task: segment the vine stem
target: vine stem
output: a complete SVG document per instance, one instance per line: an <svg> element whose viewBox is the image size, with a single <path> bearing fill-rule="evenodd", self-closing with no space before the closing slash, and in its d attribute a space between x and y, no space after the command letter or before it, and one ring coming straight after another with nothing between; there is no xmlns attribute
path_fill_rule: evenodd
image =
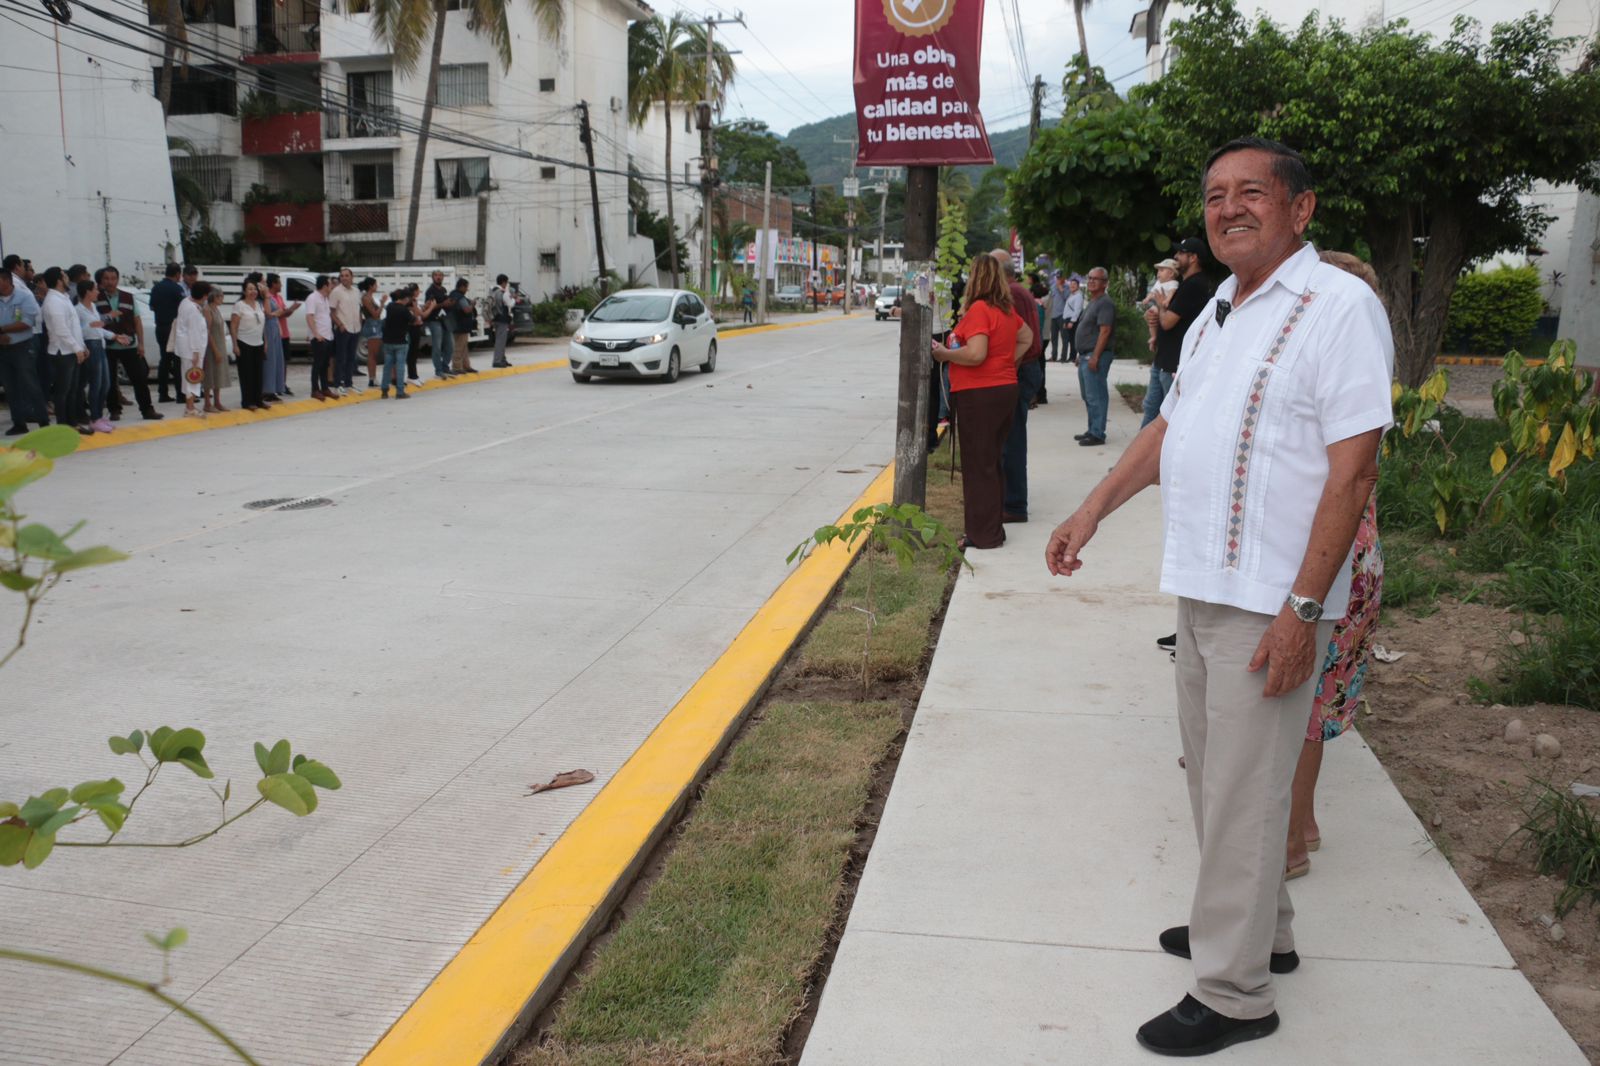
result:
<svg viewBox="0 0 1600 1066"><path fill-rule="evenodd" d="M1489 505L1499 491L1501 487L1510 476L1523 462L1527 457L1528 453L1521 453L1502 473L1491 488L1481 504L1476 517L1479 522L1487 512Z"/></svg>
<svg viewBox="0 0 1600 1066"><path fill-rule="evenodd" d="M181 848L191 846L212 837L234 822L244 817L266 802L265 798L259 798L243 810L223 821L208 831L180 841L154 842L117 841L110 839L103 841L57 841L55 847L77 847L100 848L118 847L129 848Z"/></svg>
<svg viewBox="0 0 1600 1066"><path fill-rule="evenodd" d="M0 947L0 958L63 970L126 986L146 993L198 1025L227 1047L239 1060L251 1066L262 1066L259 1062L209 1020L180 1001L160 990L158 986L140 979L101 968L61 958Z"/></svg>

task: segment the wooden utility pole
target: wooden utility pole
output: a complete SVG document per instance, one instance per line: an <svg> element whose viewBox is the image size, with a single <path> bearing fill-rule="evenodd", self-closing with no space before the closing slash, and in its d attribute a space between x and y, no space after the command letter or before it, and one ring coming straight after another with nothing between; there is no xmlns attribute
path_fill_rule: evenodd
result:
<svg viewBox="0 0 1600 1066"><path fill-rule="evenodd" d="M927 419L930 389L932 328L936 296L933 283L937 222L938 167L914 166L907 170L904 235L907 282L902 290L898 403L896 429L894 503L926 505Z"/></svg>
<svg viewBox="0 0 1600 1066"><path fill-rule="evenodd" d="M765 165L765 173L761 230L758 239L758 270L757 275L759 280L757 318L758 323L767 324L767 273L769 258L769 236L772 174L772 163L769 159Z"/></svg>
<svg viewBox="0 0 1600 1066"><path fill-rule="evenodd" d="M1036 75L1032 87L1028 141L1031 146L1037 139L1041 128L1042 109L1045 87L1042 75Z"/></svg>
<svg viewBox="0 0 1600 1066"><path fill-rule="evenodd" d="M813 298L813 308L814 312L818 311L818 286L820 279L817 206L817 190L814 184L810 191L810 210L812 257L810 286Z"/></svg>
<svg viewBox="0 0 1600 1066"><path fill-rule="evenodd" d="M841 307L842 314L848 315L853 301L853 257L857 199L859 195L859 180L856 175L855 162L858 155L856 136L842 137L834 135L832 143L849 146L850 154L848 158L850 170L843 183L843 191L847 204L847 242L845 272L845 289Z"/></svg>
<svg viewBox="0 0 1600 1066"><path fill-rule="evenodd" d="M609 295L609 280L603 240L602 222L595 165L595 157L589 107L586 99L578 105L580 116L580 140L585 150L588 167L588 178L591 195L595 244L599 274L599 289L602 297Z"/></svg>
<svg viewBox="0 0 1600 1066"><path fill-rule="evenodd" d="M713 40L715 26L726 24L744 25L743 12L736 12L733 18L721 18L708 15L705 19L705 45L704 68L705 98L697 110L702 142L702 289L709 300L715 300L716 294L711 291L713 243L712 226L712 207L714 191L719 181L715 142L714 115L720 108L720 100L714 98L715 52Z"/></svg>

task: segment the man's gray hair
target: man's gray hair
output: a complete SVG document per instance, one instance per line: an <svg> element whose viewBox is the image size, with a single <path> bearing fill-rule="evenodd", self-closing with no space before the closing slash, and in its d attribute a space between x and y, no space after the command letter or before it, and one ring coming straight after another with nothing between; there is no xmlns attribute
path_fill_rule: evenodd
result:
<svg viewBox="0 0 1600 1066"><path fill-rule="evenodd" d="M1255 136L1235 138L1214 150L1207 158L1202 173L1202 196L1210 170L1216 161L1226 155L1245 150L1258 150L1271 154L1274 174L1278 181L1285 186L1291 200L1307 191L1314 191L1314 184L1308 167L1303 156L1293 149L1279 142Z"/></svg>
<svg viewBox="0 0 1600 1066"><path fill-rule="evenodd" d="M988 253L991 257L995 258L1000 264L1006 277L1011 278L1017 277L1016 266L1011 254L1008 250L997 248Z"/></svg>

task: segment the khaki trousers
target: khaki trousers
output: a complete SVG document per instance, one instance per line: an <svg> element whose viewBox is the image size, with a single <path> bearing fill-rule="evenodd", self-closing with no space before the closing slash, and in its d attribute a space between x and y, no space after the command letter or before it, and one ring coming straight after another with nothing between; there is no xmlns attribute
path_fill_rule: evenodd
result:
<svg viewBox="0 0 1600 1066"><path fill-rule="evenodd" d="M1190 943L1196 982L1191 995L1228 1018L1255 1020L1275 1009L1269 971L1270 953L1293 950L1293 908L1283 877L1292 780L1311 711L1317 676L1284 697L1264 698L1267 670L1252 674L1246 669L1272 617L1232 607L1180 598L1176 652L1177 701L1190 796L1201 860L1190 916ZM1316 660L1319 666L1334 623L1318 624Z"/></svg>
<svg viewBox="0 0 1600 1066"><path fill-rule="evenodd" d="M467 333L455 333L454 338L452 357L452 369L458 372L464 372L470 369L469 343L471 335Z"/></svg>

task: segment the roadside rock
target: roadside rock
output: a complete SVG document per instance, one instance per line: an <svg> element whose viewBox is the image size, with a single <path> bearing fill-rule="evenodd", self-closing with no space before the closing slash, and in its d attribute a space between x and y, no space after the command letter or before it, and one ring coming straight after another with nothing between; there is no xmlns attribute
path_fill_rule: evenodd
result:
<svg viewBox="0 0 1600 1066"><path fill-rule="evenodd" d="M1524 722L1519 718L1514 718L1507 723L1504 730L1504 740L1508 743L1525 743L1529 737L1529 732Z"/></svg>
<svg viewBox="0 0 1600 1066"><path fill-rule="evenodd" d="M1549 928L1549 937L1554 942L1560 942L1564 940L1565 936L1565 932L1561 923L1556 922Z"/></svg>
<svg viewBox="0 0 1600 1066"><path fill-rule="evenodd" d="M1552 759L1560 758L1561 752L1561 744L1555 736L1547 733L1540 733L1533 739L1533 751L1536 756Z"/></svg>
<svg viewBox="0 0 1600 1066"><path fill-rule="evenodd" d="M1509 644L1513 646L1522 646L1526 645L1528 639L1525 633L1519 630L1513 630L1508 635L1507 639Z"/></svg>

